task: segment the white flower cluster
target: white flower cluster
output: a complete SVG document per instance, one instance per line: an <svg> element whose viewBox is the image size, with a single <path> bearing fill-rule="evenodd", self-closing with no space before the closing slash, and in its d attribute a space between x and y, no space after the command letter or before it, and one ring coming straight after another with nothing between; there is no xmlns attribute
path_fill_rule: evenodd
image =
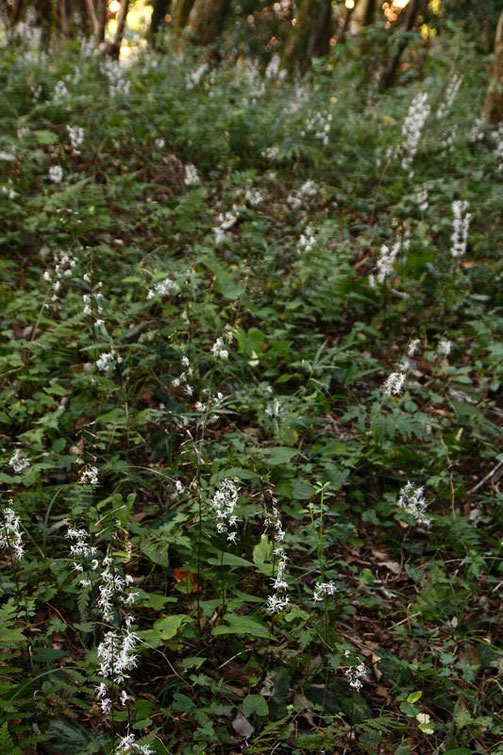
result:
<svg viewBox="0 0 503 755"><path fill-rule="evenodd" d="M366 674L366 668L363 662L358 664L350 667L345 671L345 675L349 683L350 687L358 691L362 690L363 684L361 680L365 678ZM349 650L345 651L345 655L347 658L350 654Z"/></svg>
<svg viewBox="0 0 503 755"><path fill-rule="evenodd" d="M6 507L3 511L2 521L0 529L0 549L9 551L16 560L22 560L24 553L24 548L22 539L20 518L15 513L11 507Z"/></svg>
<svg viewBox="0 0 503 755"><path fill-rule="evenodd" d="M231 479L225 479L220 484L212 499L211 504L215 514L217 532L221 534L226 534L228 541L235 543L237 538L236 524L238 520L234 512L238 501L238 494L239 490Z"/></svg>
<svg viewBox="0 0 503 755"><path fill-rule="evenodd" d="M371 273L369 277L369 284L374 288L376 279L380 284L384 283L385 279L391 275L394 270L394 265L399 253L402 248L402 243L400 239L391 246L391 248L384 244L381 246L379 256L376 263L377 275Z"/></svg>
<svg viewBox="0 0 503 755"><path fill-rule="evenodd" d="M267 600L266 609L268 613L275 614L280 612L290 605L290 599L287 593L289 588L285 578L288 559L286 552L282 544L285 537L285 532L282 525L280 514L277 504L277 501L273 496L271 509L266 514L264 521L265 530L271 530L274 543L273 552L274 556L277 561L276 572L273 579L272 585L274 590L273 594L268 596Z"/></svg>
<svg viewBox="0 0 503 755"><path fill-rule="evenodd" d="M117 745L117 749L118 755L128 755L131 753L141 753L141 755L154 755L154 752L149 745L141 745L137 743L133 733L130 733L120 739Z"/></svg>
<svg viewBox="0 0 503 755"><path fill-rule="evenodd" d="M427 189L422 189L417 192L416 196L416 200L419 208L422 213L424 213L429 209L428 193Z"/></svg>
<svg viewBox="0 0 503 755"><path fill-rule="evenodd" d="M320 602L326 597L335 595L337 591L337 587L333 581L328 582L316 583L314 588L313 599L315 601Z"/></svg>
<svg viewBox="0 0 503 755"><path fill-rule="evenodd" d="M9 464L13 469L16 474L20 473L25 469L30 466L29 460L25 454L20 449L16 449L13 455L9 460Z"/></svg>
<svg viewBox="0 0 503 755"><path fill-rule="evenodd" d="M462 75L457 76L455 75L449 84L446 90L445 98L438 108L436 115L437 119L442 119L446 117L451 109L463 79Z"/></svg>
<svg viewBox="0 0 503 755"><path fill-rule="evenodd" d="M307 120L305 127L305 131L309 133L313 133L316 138L320 140L326 147L329 143L330 129L331 129L333 118L333 114L326 111L322 112L319 112Z"/></svg>
<svg viewBox="0 0 503 755"><path fill-rule="evenodd" d="M99 568L98 552L96 546L91 546L89 533L83 528L78 529L74 528L69 528L66 533L66 537L71 540L70 551L71 556L80 560L73 563L73 568L78 574L83 574L84 568L82 561L86 562L85 567L89 576L89 570L95 571ZM79 583L81 587L88 588L92 586L90 579L86 579L82 578Z"/></svg>
<svg viewBox="0 0 503 755"><path fill-rule="evenodd" d="M219 359L224 361L228 359L229 355L229 351L226 345L229 345L232 341L233 336L231 330L226 330L223 337L218 337L212 346L211 351L215 358Z"/></svg>
<svg viewBox="0 0 503 755"><path fill-rule="evenodd" d="M427 527L431 526L431 521L425 514L428 504L424 496L424 488L415 486L412 482L408 482L400 491L398 501L398 506L404 510L414 518L418 524Z"/></svg>
<svg viewBox="0 0 503 755"><path fill-rule="evenodd" d="M293 209L297 209L302 206L306 198L313 197L318 194L318 188L314 180L308 179L298 190L290 193L287 198L287 204Z"/></svg>
<svg viewBox="0 0 503 755"><path fill-rule="evenodd" d="M134 601L137 594L133 592L129 589L133 583L133 579L129 574L124 577L115 569L113 561L110 557L105 557L102 562L103 570L100 577L101 581L99 587L99 596L97 602L98 607L105 621L110 621L114 618L118 603L125 605L131 605Z"/></svg>
<svg viewBox="0 0 503 755"><path fill-rule="evenodd" d="M100 355L96 362L96 366L100 371L107 372L111 370L114 366L123 362L122 357L119 356L113 347L109 352L105 352Z"/></svg>
<svg viewBox="0 0 503 755"><path fill-rule="evenodd" d="M193 387L188 383L188 378L192 376L193 372L190 362L187 356L183 355L181 361L182 366L184 369L178 377L173 379L172 384L175 388L182 387L188 396L193 396Z"/></svg>
<svg viewBox="0 0 503 755"><path fill-rule="evenodd" d="M443 138L441 142L443 149L447 152L452 152L453 150L457 134L457 125L453 125L450 129L447 135Z"/></svg>
<svg viewBox="0 0 503 755"><path fill-rule="evenodd" d="M265 410L265 414L273 419L281 416L282 412L282 404L278 398L274 398L270 403L266 405Z"/></svg>
<svg viewBox="0 0 503 755"><path fill-rule="evenodd" d="M385 395L389 396L396 395L400 395L403 389L405 381L406 376L404 372L392 372L386 379L383 385L383 391Z"/></svg>
<svg viewBox="0 0 503 755"><path fill-rule="evenodd" d="M99 482L98 469L94 466L89 466L87 469L83 470L80 476L80 483L85 484L89 484L93 486L98 486Z"/></svg>
<svg viewBox="0 0 503 755"><path fill-rule="evenodd" d="M54 166L50 166L48 173L49 179L54 183L58 184L62 182L63 176L63 169L59 164Z"/></svg>
<svg viewBox="0 0 503 755"><path fill-rule="evenodd" d="M302 233L299 239L299 249L303 251L310 252L312 251L316 244L316 239L312 225L308 225L304 233Z"/></svg>
<svg viewBox="0 0 503 755"><path fill-rule="evenodd" d="M56 85L54 90L53 97L53 102L61 102L65 100L69 96L69 92L63 80L59 80Z"/></svg>
<svg viewBox="0 0 503 755"><path fill-rule="evenodd" d="M109 87L109 93L112 98L120 95L128 96L130 89L130 81L124 77L124 71L122 63L120 61L116 61L108 57L105 58L101 61L102 69L108 81Z"/></svg>
<svg viewBox="0 0 503 755"><path fill-rule="evenodd" d="M185 82L187 90L191 90L199 85L204 74L208 71L209 67L208 63L203 63L194 71L190 73L186 76Z"/></svg>
<svg viewBox="0 0 503 755"><path fill-rule="evenodd" d="M210 412L215 409L218 404L223 401L224 395L220 392L213 396L209 395L208 389L203 389L202 393L205 398L205 401L198 400L195 405L195 409L199 412L206 414ZM212 417L206 419L206 421L212 421Z"/></svg>
<svg viewBox="0 0 503 755"><path fill-rule="evenodd" d="M251 188L247 188L244 197L246 202L253 207L260 205L263 201L263 196L261 192L257 189Z"/></svg>
<svg viewBox="0 0 503 755"><path fill-rule="evenodd" d="M168 277L164 278L164 279L153 285L153 287L148 290L147 299L151 299L157 296L166 296L170 294L176 293L178 291L178 287L177 283Z"/></svg>
<svg viewBox="0 0 503 755"><path fill-rule="evenodd" d="M452 342L446 338L442 338L438 345L438 352L442 355L446 357L450 354L452 347Z"/></svg>
<svg viewBox="0 0 503 755"><path fill-rule="evenodd" d="M84 141L85 136L85 132L83 127L67 125L66 127L69 137L72 149L73 155L80 155L79 147L81 147Z"/></svg>
<svg viewBox="0 0 503 755"><path fill-rule="evenodd" d="M230 229L238 220L237 208L234 206L232 211L228 211L224 213L220 213L218 217L219 225L212 228L215 235L215 241L217 245L221 244L226 238L226 231Z"/></svg>
<svg viewBox="0 0 503 755"><path fill-rule="evenodd" d="M469 202L458 200L452 203L453 219L453 232L451 236L451 254L455 259L464 255L467 247L469 227L472 215L468 212Z"/></svg>
<svg viewBox="0 0 503 755"><path fill-rule="evenodd" d="M93 305L95 310L95 315L102 314L105 300L103 295L100 290L103 284L101 281L96 286L96 292L89 294L83 294L83 315L93 315ZM85 273L82 278L86 283L90 283L91 279L89 273Z"/></svg>
<svg viewBox="0 0 503 755"><path fill-rule="evenodd" d="M483 118L476 118L469 135L469 142L472 144L482 141L484 138L485 130L484 126L485 126Z"/></svg>
<svg viewBox="0 0 503 755"><path fill-rule="evenodd" d="M184 181L186 186L196 185L201 183L196 167L192 164L186 164L184 171Z"/></svg>
<svg viewBox="0 0 503 755"><path fill-rule="evenodd" d="M401 129L403 140L399 150L401 157L401 164L404 169L409 170L417 151L422 131L427 118L430 112L430 107L427 93L419 93L413 100L409 108L408 112Z"/></svg>
<svg viewBox="0 0 503 755"><path fill-rule="evenodd" d="M74 269L78 263L77 258L68 252L55 252L53 259L53 271L47 269L43 275L44 280L52 284L53 295L51 300L56 301L64 280L72 277Z"/></svg>
<svg viewBox="0 0 503 755"><path fill-rule="evenodd" d="M119 685L123 684L129 672L137 666L137 656L134 652L138 644L138 637L130 631L131 617L126 617L126 631L111 630L106 633L103 640L99 645L97 651L100 662L99 675L106 679L110 679ZM108 714L111 710L112 703L107 694L108 690L106 685L103 681L97 689L97 693L103 713Z"/></svg>
<svg viewBox="0 0 503 755"><path fill-rule="evenodd" d="M262 150L261 155L268 160L271 161L275 160L279 155L280 151L278 146L274 145L266 148Z"/></svg>

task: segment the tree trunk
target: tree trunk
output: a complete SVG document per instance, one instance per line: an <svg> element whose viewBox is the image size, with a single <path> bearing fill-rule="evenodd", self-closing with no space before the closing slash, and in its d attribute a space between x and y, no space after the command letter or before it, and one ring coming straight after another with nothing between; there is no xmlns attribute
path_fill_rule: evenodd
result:
<svg viewBox="0 0 503 755"><path fill-rule="evenodd" d="M226 15L230 5L230 0L195 0L185 28L184 36L196 43L205 45L211 43L219 36L222 31Z"/></svg>
<svg viewBox="0 0 503 755"><path fill-rule="evenodd" d="M393 85L398 68L403 54L408 46L410 39L410 33L415 23L422 1L423 0L410 0L407 9L404 28L406 32L400 42L397 50L388 67L383 73L380 84L382 90L389 88Z"/></svg>
<svg viewBox="0 0 503 755"><path fill-rule="evenodd" d="M329 52L332 29L332 13L330 0L302 0L299 9L295 24L283 55L282 66L293 74L296 70L305 71L309 64L312 57L320 57L325 55Z"/></svg>
<svg viewBox="0 0 503 755"><path fill-rule="evenodd" d="M483 119L490 124L496 124L503 120L503 10L499 18L495 37L494 52L494 56L491 69L490 79L483 111Z"/></svg>
<svg viewBox="0 0 503 755"><path fill-rule="evenodd" d="M376 6L376 0L359 0L354 9L351 20L351 27L353 31L358 32L362 31L366 27L371 25L374 21Z"/></svg>
<svg viewBox="0 0 503 755"><path fill-rule="evenodd" d="M180 31L184 29L187 23L190 14L194 4L194 0L176 0L172 14L172 23L174 29Z"/></svg>
<svg viewBox="0 0 503 755"><path fill-rule="evenodd" d="M121 0L120 8L118 13L116 30L113 41L108 46L106 51L112 58L118 59L120 55L120 50L125 29L130 0Z"/></svg>
<svg viewBox="0 0 503 755"><path fill-rule="evenodd" d="M148 33L148 38L150 43L154 48L156 45L156 38L164 19L165 15L168 13L170 5L170 0L154 0L152 13Z"/></svg>

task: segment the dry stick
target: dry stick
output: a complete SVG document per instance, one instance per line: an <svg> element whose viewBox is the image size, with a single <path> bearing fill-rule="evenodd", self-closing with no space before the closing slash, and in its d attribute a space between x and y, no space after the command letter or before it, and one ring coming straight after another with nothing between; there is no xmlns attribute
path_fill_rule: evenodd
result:
<svg viewBox="0 0 503 755"><path fill-rule="evenodd" d="M486 476L471 489L467 493L467 495L471 495L477 491L489 480L496 474L499 469L503 467L503 460L501 460Z"/></svg>

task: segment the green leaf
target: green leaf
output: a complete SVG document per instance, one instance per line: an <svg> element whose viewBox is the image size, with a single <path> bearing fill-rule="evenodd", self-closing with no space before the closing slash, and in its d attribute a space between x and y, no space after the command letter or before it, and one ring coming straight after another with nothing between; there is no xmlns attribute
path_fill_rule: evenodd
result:
<svg viewBox="0 0 503 755"><path fill-rule="evenodd" d="M216 636L230 634L241 636L248 636L266 638L271 638L272 636L267 627L255 620L247 616L231 614L226 614L223 619L228 622L228 626L220 625L216 627L212 630L212 634Z"/></svg>
<svg viewBox="0 0 503 755"><path fill-rule="evenodd" d="M42 145L48 145L55 144L58 140L58 136L53 132L46 130L38 130L33 133L38 143Z"/></svg>
<svg viewBox="0 0 503 755"><path fill-rule="evenodd" d="M153 626L153 631L163 640L168 640L175 637L180 628L184 626L185 624L193 622L193 618L185 614L178 614L174 615L170 615L156 621Z"/></svg>
<svg viewBox="0 0 503 755"><path fill-rule="evenodd" d="M295 456L300 452L296 449L284 446L278 446L271 448L263 449L263 452L266 456L266 463L272 466L286 464Z"/></svg>
<svg viewBox="0 0 503 755"><path fill-rule="evenodd" d="M242 566L249 567L253 564L248 560L238 556L231 553L226 552L216 557L211 557L207 559L208 563L219 566L221 565L234 566Z"/></svg>
<svg viewBox="0 0 503 755"><path fill-rule="evenodd" d="M249 694L244 698L242 705L243 712L246 717L249 717L250 715L267 716L269 712L269 709L266 701L262 695L258 694Z"/></svg>
<svg viewBox="0 0 503 755"><path fill-rule="evenodd" d="M272 576L272 570L273 545L266 535L262 535L260 542L253 547L253 563L259 572L267 576Z"/></svg>
<svg viewBox="0 0 503 755"><path fill-rule="evenodd" d="M415 691L408 695L407 700L407 702L413 704L419 700L422 696L422 691Z"/></svg>

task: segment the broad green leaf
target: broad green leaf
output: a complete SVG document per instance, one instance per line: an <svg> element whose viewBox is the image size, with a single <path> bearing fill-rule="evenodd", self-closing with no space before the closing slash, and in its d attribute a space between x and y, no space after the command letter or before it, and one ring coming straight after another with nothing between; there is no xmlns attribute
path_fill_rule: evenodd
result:
<svg viewBox="0 0 503 755"><path fill-rule="evenodd" d="M277 447L262 449L266 457L266 463L272 466L287 464L295 456L300 452L296 449L284 446L277 446Z"/></svg>
<svg viewBox="0 0 503 755"><path fill-rule="evenodd" d="M267 716L269 712L269 709L266 701L262 695L258 694L249 694L244 698L242 705L243 712L246 717L253 715L263 716Z"/></svg>
<svg viewBox="0 0 503 755"><path fill-rule="evenodd" d="M231 614L225 614L224 619L228 624L227 626L222 624L216 627L212 630L212 634L217 636L221 635L232 634L240 636L249 636L265 638L273 637L267 628L256 620L246 616Z"/></svg>

